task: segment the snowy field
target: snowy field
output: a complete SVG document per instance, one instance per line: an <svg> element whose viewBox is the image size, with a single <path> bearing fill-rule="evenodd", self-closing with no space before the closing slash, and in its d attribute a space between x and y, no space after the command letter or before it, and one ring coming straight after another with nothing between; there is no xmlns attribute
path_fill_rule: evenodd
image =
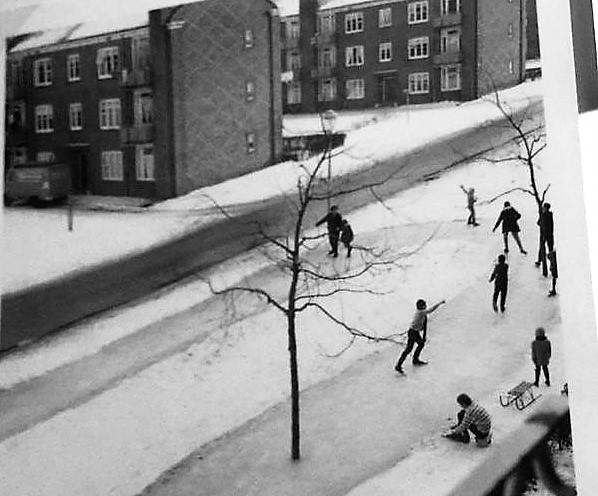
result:
<svg viewBox="0 0 598 496"><path fill-rule="evenodd" d="M160 203L142 212L103 212L75 211L74 231L68 232L66 212L57 208L50 211L23 208L4 208L3 264L2 291L11 292L131 253L136 253L219 218L221 214L214 207L214 200L223 207L237 207L294 190L297 178L302 172L297 162L287 162L213 186L197 190L187 195ZM349 132L342 153L334 158L334 171L339 174L370 166L376 161L402 154L433 141L442 139L454 133L489 122L501 116L493 102L478 100L458 105L442 104L404 111L391 112L377 123ZM514 111L541 99L541 81L526 83L502 92L502 98ZM297 117L301 127L318 126L318 116ZM316 156L305 163L309 167L313 167L317 161ZM93 244L89 240L102 240ZM354 114L352 123L357 126Z"/></svg>

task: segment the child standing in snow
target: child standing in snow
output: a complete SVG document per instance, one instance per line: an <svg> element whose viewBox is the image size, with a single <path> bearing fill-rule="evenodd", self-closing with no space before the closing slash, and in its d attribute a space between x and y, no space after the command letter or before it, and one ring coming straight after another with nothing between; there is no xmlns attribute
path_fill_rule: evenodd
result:
<svg viewBox="0 0 598 496"><path fill-rule="evenodd" d="M343 243L347 250L347 257L350 257L352 249L351 243L354 238L354 234L351 227L346 219L343 219L341 227L340 236L340 241Z"/></svg>
<svg viewBox="0 0 598 496"><path fill-rule="evenodd" d="M504 252L509 253L508 244L508 234L511 233L517 244L522 254L526 255L527 253L523 247L519 235L520 229L517 221L522 217L510 204L507 200L504 204L504 207L499 216L492 230L494 232L502 223L502 230L504 245Z"/></svg>
<svg viewBox="0 0 598 496"><path fill-rule="evenodd" d="M492 435L491 432L491 418L488 412L480 405L475 402L466 393L460 393L457 398L457 402L461 408L457 415L458 423L447 432L443 434L443 437L465 443L470 443L470 431L475 437L476 443L478 447L487 447L491 442Z"/></svg>
<svg viewBox="0 0 598 496"><path fill-rule="evenodd" d="M548 367L551 355L551 345L550 340L546 337L544 328L540 327L535 330L535 338L531 345L531 357L535 367L535 377L534 386L539 387L540 371L543 370L545 381L546 386L550 386L550 379Z"/></svg>
<svg viewBox="0 0 598 496"><path fill-rule="evenodd" d="M479 225L476 221L474 204L477 200L475 193L475 189L471 186L468 190L462 185L459 186L467 196L467 207L470 213L467 222L468 225L478 226Z"/></svg>
<svg viewBox="0 0 598 496"><path fill-rule="evenodd" d="M547 295L551 297L556 295L556 281L558 277L558 272L557 263L556 252L557 251L553 250L548 253L547 257L549 261L550 266L550 270L552 278L552 288Z"/></svg>
<svg viewBox="0 0 598 496"><path fill-rule="evenodd" d="M495 265L489 281L490 282L494 281L494 291L492 301L493 308L495 312L498 312L497 301L500 294L500 311L504 313L507 292L508 288L508 264L505 263L505 256L501 253L498 257L498 263Z"/></svg>

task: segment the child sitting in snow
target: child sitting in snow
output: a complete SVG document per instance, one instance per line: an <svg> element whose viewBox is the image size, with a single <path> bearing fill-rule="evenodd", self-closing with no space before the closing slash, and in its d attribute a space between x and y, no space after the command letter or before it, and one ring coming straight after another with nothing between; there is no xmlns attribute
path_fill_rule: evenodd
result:
<svg viewBox="0 0 598 496"><path fill-rule="evenodd" d="M460 393L457 398L457 402L461 408L457 415L458 423L445 433L442 436L455 441L466 443L470 443L470 431L475 437L476 443L478 447L487 447L491 442L492 435L491 432L491 418L488 412L481 406L475 402L466 393Z"/></svg>

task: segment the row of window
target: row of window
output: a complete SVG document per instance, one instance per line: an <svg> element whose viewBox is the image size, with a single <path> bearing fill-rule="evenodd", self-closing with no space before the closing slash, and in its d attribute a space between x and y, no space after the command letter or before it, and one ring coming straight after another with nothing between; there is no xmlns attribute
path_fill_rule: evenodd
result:
<svg viewBox="0 0 598 496"><path fill-rule="evenodd" d="M441 91L456 91L461 89L461 68L460 64L449 65L441 66L440 77L440 81ZM426 94L430 92L430 77L429 72L417 72L408 75L408 93L412 95L422 94ZM345 81L345 98L348 100L361 99L365 98L366 87L365 80L361 78L349 79ZM331 101L337 99L337 83L336 78L329 78L320 80L318 90L318 101ZM295 81L288 85L287 92L287 104L301 104L301 85L299 81Z"/></svg>

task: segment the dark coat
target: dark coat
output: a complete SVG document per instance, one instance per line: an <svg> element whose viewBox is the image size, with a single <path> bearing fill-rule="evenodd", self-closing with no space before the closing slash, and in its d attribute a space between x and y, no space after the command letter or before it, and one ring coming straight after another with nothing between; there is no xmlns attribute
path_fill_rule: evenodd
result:
<svg viewBox="0 0 598 496"><path fill-rule="evenodd" d="M553 238L553 233L554 227L553 214L551 211L547 211L543 210L541 214L537 223L539 226L542 234L547 238Z"/></svg>
<svg viewBox="0 0 598 496"><path fill-rule="evenodd" d="M507 287L508 283L508 264L504 263L497 263L495 266L490 278L490 282L494 280L496 287Z"/></svg>
<svg viewBox="0 0 598 496"><path fill-rule="evenodd" d="M346 244L351 242L354 238L354 234L351 227L348 223L344 223L346 224L343 224L341 229L340 238L341 242Z"/></svg>
<svg viewBox="0 0 598 496"><path fill-rule="evenodd" d="M551 275L555 278L558 278L558 271L557 260L556 251L552 251L547 254L547 257L549 261Z"/></svg>
<svg viewBox="0 0 598 496"><path fill-rule="evenodd" d="M515 232L519 232L520 230L517 222L522 216L511 206L508 207L504 208L501 212L493 229L494 231L502 222L502 233Z"/></svg>
<svg viewBox="0 0 598 496"><path fill-rule="evenodd" d="M317 222L316 227L326 222L328 231L330 233L338 234L340 232L342 225L342 218L341 214L337 211L331 211Z"/></svg>
<svg viewBox="0 0 598 496"><path fill-rule="evenodd" d="M531 358L535 365L539 366L544 365L548 365L551 355L551 344L549 340L544 336L537 336L531 344Z"/></svg>

